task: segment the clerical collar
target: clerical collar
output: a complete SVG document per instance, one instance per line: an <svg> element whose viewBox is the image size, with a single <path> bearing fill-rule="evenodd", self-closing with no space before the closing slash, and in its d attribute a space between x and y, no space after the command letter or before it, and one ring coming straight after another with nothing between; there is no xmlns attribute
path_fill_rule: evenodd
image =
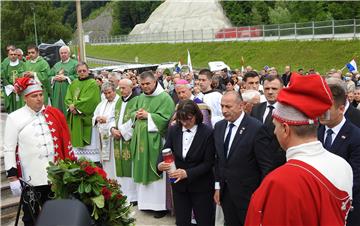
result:
<svg viewBox="0 0 360 226"><path fill-rule="evenodd" d="M145 96L156 96L163 92L164 90L161 86L161 84L160 86L158 82L157 82L155 90L150 94L146 94L144 93Z"/></svg>
<svg viewBox="0 0 360 226"><path fill-rule="evenodd" d="M70 57L66 60L61 62L65 64L69 62L70 61Z"/></svg>
<svg viewBox="0 0 360 226"><path fill-rule="evenodd" d="M216 89L214 89L210 90L202 93L205 95L213 92L218 92L222 93L220 91Z"/></svg>
<svg viewBox="0 0 360 226"><path fill-rule="evenodd" d="M30 60L31 63L36 63L40 57L39 55L38 57L33 60Z"/></svg>
<svg viewBox="0 0 360 226"><path fill-rule="evenodd" d="M16 61L10 61L9 65L12 66L17 66L19 64L19 60L17 58Z"/></svg>
<svg viewBox="0 0 360 226"><path fill-rule="evenodd" d="M81 77L77 78L81 81L83 81L91 78L90 75L85 78L79 78Z"/></svg>
<svg viewBox="0 0 360 226"><path fill-rule="evenodd" d="M123 102L127 102L128 101L134 97L133 94L133 92L131 92L128 96L124 98L123 96L122 98Z"/></svg>

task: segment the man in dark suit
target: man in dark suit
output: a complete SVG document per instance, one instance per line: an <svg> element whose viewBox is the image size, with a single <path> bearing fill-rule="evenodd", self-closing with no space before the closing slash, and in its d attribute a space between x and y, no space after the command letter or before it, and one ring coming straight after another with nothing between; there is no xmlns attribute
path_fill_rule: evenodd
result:
<svg viewBox="0 0 360 226"><path fill-rule="evenodd" d="M282 76L282 80L285 87L287 86L290 81L291 77L291 68L288 64L286 67L285 65L285 70L283 75Z"/></svg>
<svg viewBox="0 0 360 226"><path fill-rule="evenodd" d="M275 126L272 121L272 111L276 102L278 94L283 87L283 84L281 78L277 76L267 76L264 80L264 93L266 100L266 102L261 103L253 107L252 111L250 115L262 122L264 124L259 133L259 140L256 144L256 149L262 149L266 150L271 153L273 160L273 169L285 163L286 159L285 155L286 153L280 146L278 141L274 133Z"/></svg>
<svg viewBox="0 0 360 226"><path fill-rule="evenodd" d="M259 185L263 177L270 171L272 164L269 153L264 150L255 151L254 147L256 142L256 136L262 125L259 121L245 114L242 110L243 101L240 95L234 91L228 91L222 98L221 102L222 112L225 119L220 121L215 125L214 132L214 136L216 152L216 159L215 172L216 178L214 199L217 204L222 206L226 225L231 226L238 226L244 224L247 209L251 195Z"/></svg>
<svg viewBox="0 0 360 226"><path fill-rule="evenodd" d="M357 127L344 117L344 113L346 100L345 90L338 84L330 84L329 87L331 91L334 101L327 117L324 116L320 118L321 125L318 130L318 139L322 142L325 149L344 158L352 167L354 179L353 180L353 211L350 211L347 223L348 226L360 225L360 128Z"/></svg>
<svg viewBox="0 0 360 226"><path fill-rule="evenodd" d="M346 119L350 121L352 123L359 128L360 128L360 111L353 106L348 100L346 100L345 105L345 111L344 115ZM331 78L327 78L326 81L329 84L337 84L341 86L345 91L346 93L344 94L348 95L349 91L346 82L338 78L330 77Z"/></svg>
<svg viewBox="0 0 360 226"><path fill-rule="evenodd" d="M360 110L356 109L352 104L347 101L347 105L345 105L349 107L345 110L345 115L344 113L345 118L352 122L355 125L359 128L360 128Z"/></svg>

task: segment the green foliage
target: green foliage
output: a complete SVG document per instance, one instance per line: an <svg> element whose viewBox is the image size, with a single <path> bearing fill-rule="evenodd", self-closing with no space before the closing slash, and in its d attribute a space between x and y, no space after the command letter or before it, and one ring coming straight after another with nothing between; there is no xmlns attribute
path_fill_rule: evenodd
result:
<svg viewBox="0 0 360 226"><path fill-rule="evenodd" d="M131 206L126 203L126 196L122 195L120 188L116 181L107 179L105 171L98 167L93 163L82 158L78 160L75 159L71 159L60 160L55 163L49 162L49 166L47 169L49 179L52 185L52 190L54 193L56 199L64 199L75 198L83 202L88 208L94 221L99 225L117 226L120 225L133 225L135 220L129 216Z"/></svg>
<svg viewBox="0 0 360 226"><path fill-rule="evenodd" d="M134 28L136 24L145 22L151 14L162 2L160 1L117 1L113 8L113 26L112 35L116 35L127 34Z"/></svg>
<svg viewBox="0 0 360 226"><path fill-rule="evenodd" d="M30 1L7 1L1 3L1 12L2 40L1 45L3 56L6 54L4 51L6 45L10 44L14 44L19 48L25 50L27 45L35 43L33 11L35 11L36 25L39 43L44 42L51 43L62 38L65 42L70 41L72 34L70 26L62 23L61 19L65 10L53 8L52 3L50 2L42 2L38 1L34 2Z"/></svg>
<svg viewBox="0 0 360 226"><path fill-rule="evenodd" d="M350 19L356 19L360 18L360 1L280 1L222 1L221 4L227 16L230 20L233 26L242 26L266 24L294 22L300 22L319 21L335 19L335 20Z"/></svg>
<svg viewBox="0 0 360 226"><path fill-rule="evenodd" d="M274 9L270 7L269 6L269 11L268 16L269 14L270 22L273 24L282 24L291 22L291 16L289 10L280 6L276 6Z"/></svg>
<svg viewBox="0 0 360 226"><path fill-rule="evenodd" d="M101 7L94 10L90 12L90 13L86 20L91 20L96 18L97 17L107 8L107 4L111 4L112 3L107 3L106 5L102 6Z"/></svg>
<svg viewBox="0 0 360 226"><path fill-rule="evenodd" d="M76 29L76 24L77 20L76 13L76 5L75 1L54 1L53 5L59 8L63 8L64 12L62 19L62 22L70 24L71 27L74 32ZM82 17L85 21L88 18L92 19L101 13L103 9L102 8L110 1L104 0L102 1L81 1L81 7Z"/></svg>
<svg viewBox="0 0 360 226"><path fill-rule="evenodd" d="M250 65L259 70L266 65L277 67L281 73L285 65L291 65L295 71L299 66L305 69L314 68L318 71L323 74L332 68L341 68L355 56L360 56L360 40L353 40L351 41L286 41L264 42L235 42L213 43L196 43L174 44L148 44L114 45L107 46L95 45L86 45L86 51L88 56L104 59L115 60L125 62L133 62L136 55L141 63L159 63L172 61L177 63L179 59L187 59L187 54L186 50L189 49L191 56L192 64L194 68L201 68L208 67L207 63L210 61L223 61L229 65L232 69L241 67L240 60L243 55L246 65Z"/></svg>

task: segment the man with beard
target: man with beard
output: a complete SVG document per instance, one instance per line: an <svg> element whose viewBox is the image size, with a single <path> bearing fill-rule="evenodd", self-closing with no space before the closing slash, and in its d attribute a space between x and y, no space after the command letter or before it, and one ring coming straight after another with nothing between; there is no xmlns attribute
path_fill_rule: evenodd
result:
<svg viewBox="0 0 360 226"><path fill-rule="evenodd" d="M160 176L157 172L157 159L163 145L162 140L165 136L169 121L174 111L174 103L171 98L157 81L155 77L151 71L145 71L140 76L140 84L143 92L138 98L135 115L134 130L131 142L131 148L134 166L133 177L135 182L138 183L138 208L141 210L149 210L162 211L157 213L155 217L164 217L166 208L165 203L166 194L165 189L165 176Z"/></svg>

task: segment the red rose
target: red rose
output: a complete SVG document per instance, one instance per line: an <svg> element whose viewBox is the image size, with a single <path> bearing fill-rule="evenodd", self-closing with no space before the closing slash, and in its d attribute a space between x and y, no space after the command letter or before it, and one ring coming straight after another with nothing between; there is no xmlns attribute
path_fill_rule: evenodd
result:
<svg viewBox="0 0 360 226"><path fill-rule="evenodd" d="M84 170L88 175L91 175L95 173L95 171L93 167L91 166L86 166Z"/></svg>
<svg viewBox="0 0 360 226"><path fill-rule="evenodd" d="M89 162L85 161L80 163L80 167L84 169L85 168L88 166L90 166Z"/></svg>
<svg viewBox="0 0 360 226"><path fill-rule="evenodd" d="M107 176L106 172L101 168L99 167L95 167L94 170L95 172L102 176L102 178L106 180Z"/></svg>
<svg viewBox="0 0 360 226"><path fill-rule="evenodd" d="M110 199L112 193L111 192L107 187L102 187L102 188L101 192L104 197L106 200Z"/></svg>
<svg viewBox="0 0 360 226"><path fill-rule="evenodd" d="M118 199L122 199L123 197L123 195L119 194L117 194L116 197Z"/></svg>
<svg viewBox="0 0 360 226"><path fill-rule="evenodd" d="M73 161L77 161L78 160L76 156L73 154L72 153L69 157L70 160Z"/></svg>

